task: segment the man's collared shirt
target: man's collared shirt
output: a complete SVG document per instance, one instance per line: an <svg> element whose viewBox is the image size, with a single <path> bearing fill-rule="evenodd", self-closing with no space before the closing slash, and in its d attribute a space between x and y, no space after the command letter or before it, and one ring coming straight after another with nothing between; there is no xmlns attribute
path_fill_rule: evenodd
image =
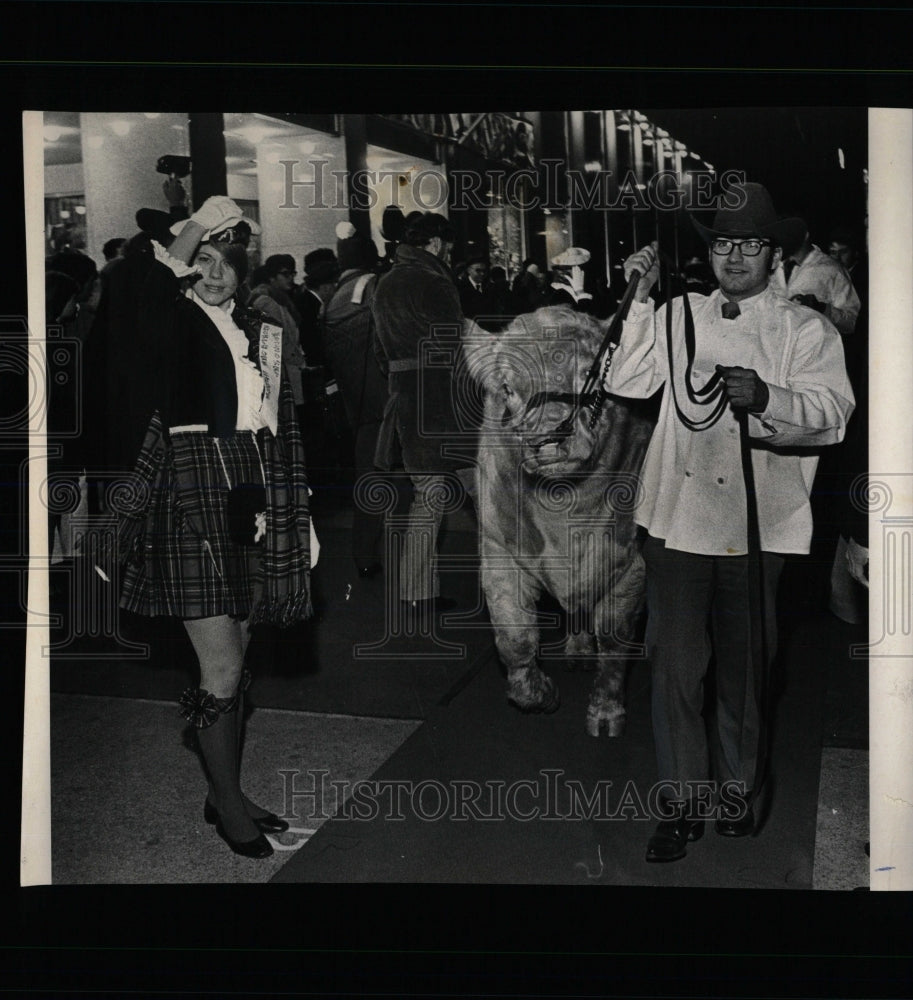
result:
<svg viewBox="0 0 913 1000"><path fill-rule="evenodd" d="M762 550L783 553L807 553L813 532L809 498L818 458L814 453L783 450L832 444L841 441L855 402L845 370L842 343L833 326L814 311L780 297L771 288L739 303L742 312L734 319L722 318L722 293L689 297L694 318L696 346L692 374L692 388L699 389L713 376L716 364L754 369L769 387L770 397L765 411L748 415ZM706 555L744 555L747 551L747 518L738 422L728 404L717 423L702 432L689 429L677 417L675 400L691 420L702 420L711 410L689 402L684 384L687 361L684 341L682 299L673 301L673 387L669 384L664 305L653 314L653 303L633 303L608 377L607 388L618 395L644 399L665 386L658 423L651 438L642 473L643 497L635 513L636 522L674 549Z"/></svg>

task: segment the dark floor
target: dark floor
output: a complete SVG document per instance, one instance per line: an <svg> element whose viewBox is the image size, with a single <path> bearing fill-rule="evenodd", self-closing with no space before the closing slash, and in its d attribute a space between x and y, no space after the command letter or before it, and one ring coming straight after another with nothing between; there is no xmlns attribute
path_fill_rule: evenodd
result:
<svg viewBox="0 0 913 1000"><path fill-rule="evenodd" d="M466 783L537 781L550 770L587 791L610 780L613 794L635 796L654 781L648 678L643 664L633 664L628 679L628 728L622 739L589 738L582 724L591 675L550 667L562 689L562 707L553 717L525 717L509 709L476 580L476 525L469 509L450 516L441 547L444 589L458 604L437 623L435 635L388 637L384 579L359 580L348 555L349 508L316 515L323 550L315 575L318 618L288 633L259 631L252 646L253 685L245 757L245 784L252 797L295 818L295 833L276 840L276 855L262 863L234 857L200 817L205 786L173 701L192 678L193 659L180 627L122 617L117 639L99 637L70 609L73 570L59 569L61 626L52 632L51 727L53 874L54 882L409 881L525 882L849 889L867 885L867 666L849 658L849 645L865 638L824 611L824 560L796 560L786 568L781 616L784 641L774 736L773 795L768 823L757 838L727 843L711 831L675 866L647 866L642 858L650 826L634 806L609 819L553 822L436 822L413 810L393 822L342 816L359 782L427 782L429 790ZM108 843L91 834L114 807L123 818L123 829Z"/></svg>

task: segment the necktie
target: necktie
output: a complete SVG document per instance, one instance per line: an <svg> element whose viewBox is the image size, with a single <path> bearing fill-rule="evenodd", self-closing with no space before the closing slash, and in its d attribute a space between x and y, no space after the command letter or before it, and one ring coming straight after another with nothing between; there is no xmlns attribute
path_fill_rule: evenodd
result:
<svg viewBox="0 0 913 1000"><path fill-rule="evenodd" d="M722 314L723 318L731 320L734 319L740 315L740 309L738 304L734 302L727 302L729 301L723 303L722 308Z"/></svg>
<svg viewBox="0 0 913 1000"><path fill-rule="evenodd" d="M788 285L792 274L798 262L791 258L785 261L783 265L784 277L786 284Z"/></svg>

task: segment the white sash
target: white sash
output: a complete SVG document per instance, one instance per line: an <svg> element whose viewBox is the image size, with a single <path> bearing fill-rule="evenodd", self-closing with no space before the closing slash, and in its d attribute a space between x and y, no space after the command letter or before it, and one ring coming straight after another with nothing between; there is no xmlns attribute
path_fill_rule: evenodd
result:
<svg viewBox="0 0 913 1000"><path fill-rule="evenodd" d="M281 380L282 348L282 330L280 326L264 322L260 330L259 356L261 372L264 384L260 413L264 422L276 437L278 431L278 409Z"/></svg>

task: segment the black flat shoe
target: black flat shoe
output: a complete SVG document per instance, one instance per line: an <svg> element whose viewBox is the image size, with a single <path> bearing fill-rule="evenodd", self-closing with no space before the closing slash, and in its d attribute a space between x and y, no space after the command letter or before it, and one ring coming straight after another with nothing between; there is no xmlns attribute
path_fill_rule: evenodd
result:
<svg viewBox="0 0 913 1000"><path fill-rule="evenodd" d="M705 828L704 820L690 820L684 814L675 819L662 821L658 825L654 834L649 840L645 857L646 861L651 863L676 861L686 856L686 843L698 841L703 835Z"/></svg>
<svg viewBox="0 0 913 1000"><path fill-rule="evenodd" d="M220 819L215 825L216 832L219 836L230 848L233 852L241 856L256 859L263 859L274 854L272 846L262 833L254 840L242 842L234 840L226 833Z"/></svg>
<svg viewBox="0 0 913 1000"><path fill-rule="evenodd" d="M289 829L289 824L271 812L265 816L256 818L251 817L252 821L263 834L277 834L285 832ZM204 821L213 826L219 822L219 814L207 799L204 805Z"/></svg>
<svg viewBox="0 0 913 1000"><path fill-rule="evenodd" d="M755 818L747 797L732 792L727 800L720 805L720 815L715 824L715 830L718 835L731 838L745 837L755 833Z"/></svg>

